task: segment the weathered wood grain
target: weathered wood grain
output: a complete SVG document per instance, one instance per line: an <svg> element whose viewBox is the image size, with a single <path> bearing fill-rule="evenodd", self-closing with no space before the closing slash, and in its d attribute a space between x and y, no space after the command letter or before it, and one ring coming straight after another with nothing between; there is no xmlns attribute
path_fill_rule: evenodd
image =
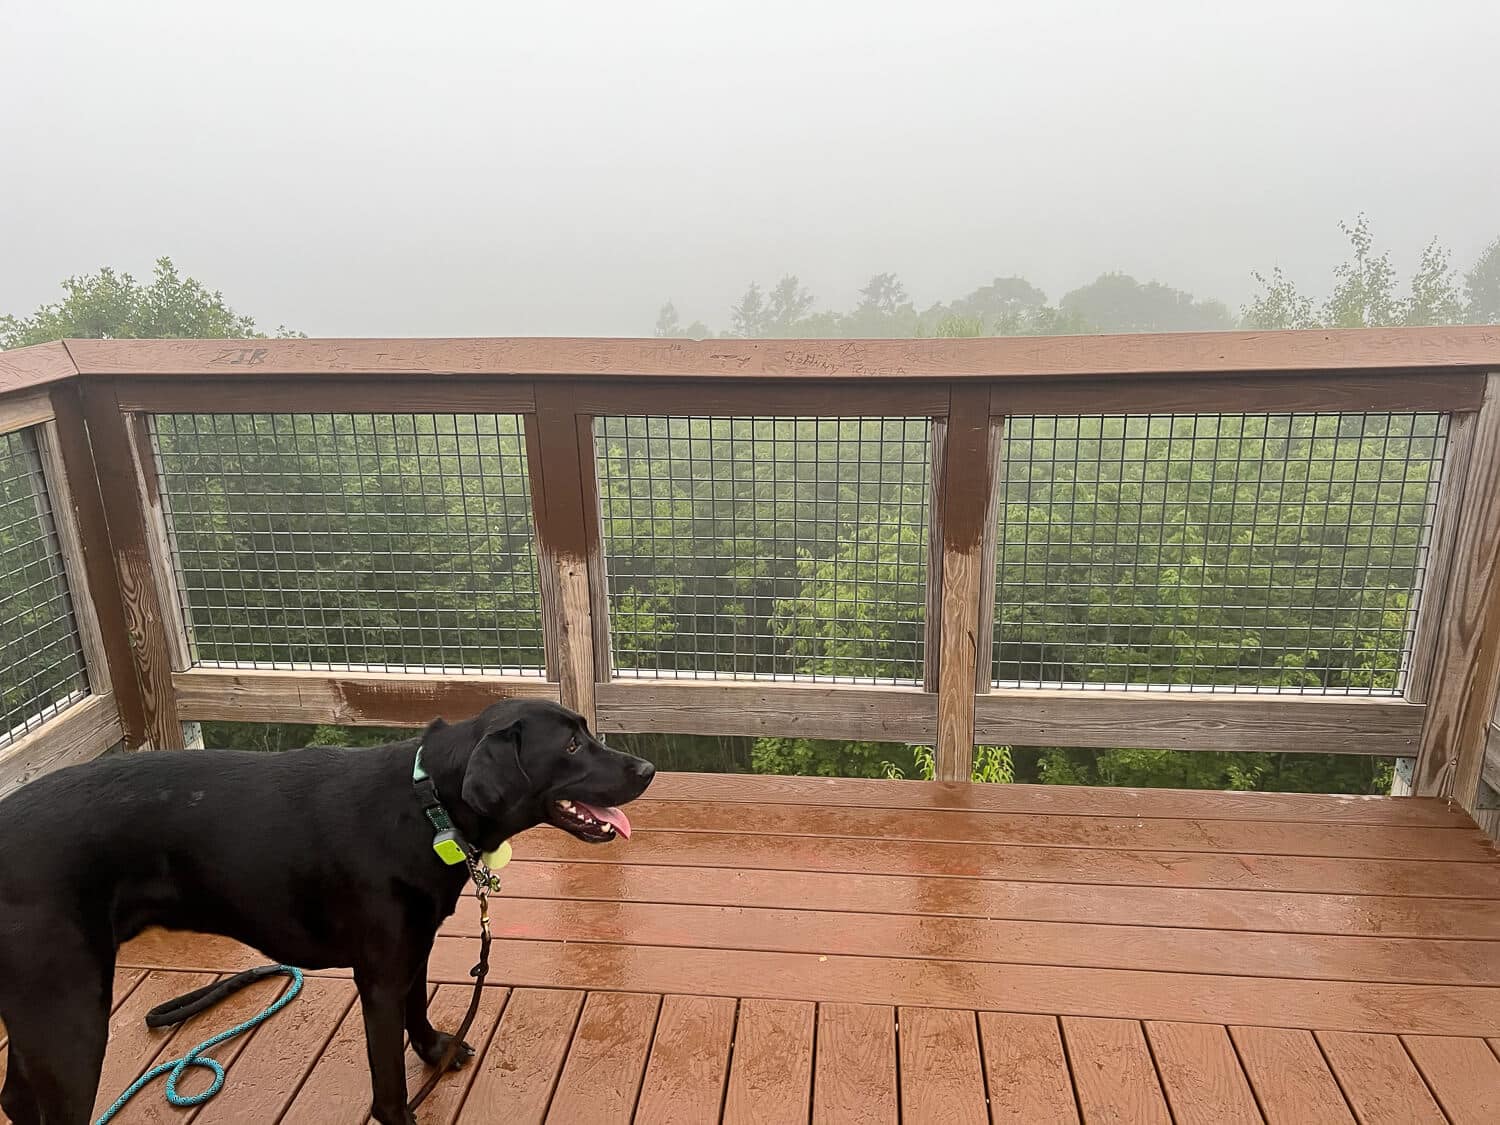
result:
<svg viewBox="0 0 1500 1125"><path fill-rule="evenodd" d="M76 527L87 594L98 622L103 658L117 706L126 746L133 749L147 744L146 709L129 640L126 612L116 571L116 561L99 482L99 472L88 433L78 386L60 384L51 391L57 452L67 487L66 500L70 508L71 523Z"/></svg>
<svg viewBox="0 0 1500 1125"><path fill-rule="evenodd" d="M120 410L113 386L108 382L85 384L83 391L83 411L95 462L101 466L98 481L114 557L116 577L145 714L146 741L155 749L183 749L184 743L172 683L172 661L163 591L158 588L148 545L148 524L134 472L129 471L133 458L126 417Z"/></svg>
<svg viewBox="0 0 1500 1125"><path fill-rule="evenodd" d="M1475 807L1484 756L1485 733L1500 686L1500 373L1488 376L1485 401L1477 416L1463 502L1455 537L1449 587L1443 610L1443 627L1435 646L1435 668L1412 784L1417 795L1436 795L1446 788L1467 808Z"/></svg>
<svg viewBox="0 0 1500 1125"><path fill-rule="evenodd" d="M69 379L77 375L78 370L65 344L59 340L23 348L0 351L0 395L42 387Z"/></svg>
<svg viewBox="0 0 1500 1125"><path fill-rule="evenodd" d="M642 678L597 685L599 728L603 732L709 734L850 739L931 743L936 733L937 698L916 689L850 685L764 683L681 679L650 680Z"/></svg>
<svg viewBox="0 0 1500 1125"><path fill-rule="evenodd" d="M234 668L199 667L172 675L180 713L186 719L201 720L422 727L438 716L454 720L474 715L497 700L508 698L558 699L558 688L538 676L434 675L313 671L269 671Z"/></svg>
<svg viewBox="0 0 1500 1125"><path fill-rule="evenodd" d="M1268 693L1172 692L998 688L976 702L975 739L983 744L1262 752L1337 753L1388 756L1412 755L1419 745L1425 708L1399 699L1356 696L1304 696Z"/></svg>
<svg viewBox="0 0 1500 1125"><path fill-rule="evenodd" d="M122 739L123 734L113 693L107 693L87 696L70 705L59 714L0 750L0 797L34 779L56 769L94 759Z"/></svg>
<svg viewBox="0 0 1500 1125"><path fill-rule="evenodd" d="M1350 370L1486 369L1500 364L1500 327L1452 327L1374 329L910 340L713 340L542 338L247 340L71 340L66 345L80 372L99 375L198 374L217 371L252 374L436 374L683 376L839 378L984 378L1224 373L1328 372ZM59 360L49 358L61 378L68 373ZM11 384L23 382L25 373L11 376Z"/></svg>

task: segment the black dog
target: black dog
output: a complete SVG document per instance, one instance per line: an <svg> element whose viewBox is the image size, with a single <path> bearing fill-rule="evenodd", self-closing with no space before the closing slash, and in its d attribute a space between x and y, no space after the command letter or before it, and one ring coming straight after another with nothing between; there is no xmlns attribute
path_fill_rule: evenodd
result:
<svg viewBox="0 0 1500 1125"><path fill-rule="evenodd" d="M366 750L312 748L278 755L199 751L118 757L57 771L0 802L0 1013L9 1035L9 1063L0 1105L17 1125L83 1125L89 1120L104 1057L117 947L151 925L228 935L281 962L307 968L352 967L363 1010L376 1118L383 1125L410 1124L402 1056L403 1028L417 1054L430 1065L438 1064L452 1037L433 1029L427 1015L427 960L436 933L470 880L467 865L440 859L424 787L413 780L417 753L464 847L487 851L530 827L549 822L588 842L607 842L630 828L617 808L644 793L655 771L649 762L605 748L577 714L551 703L505 701L458 725L435 721L422 738ZM458 1064L474 1054L462 1044Z"/></svg>

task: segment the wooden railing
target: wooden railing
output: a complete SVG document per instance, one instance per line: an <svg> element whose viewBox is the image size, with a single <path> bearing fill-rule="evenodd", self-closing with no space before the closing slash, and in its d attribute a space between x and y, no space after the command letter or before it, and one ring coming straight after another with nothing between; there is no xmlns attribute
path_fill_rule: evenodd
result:
<svg viewBox="0 0 1500 1125"><path fill-rule="evenodd" d="M71 341L0 354L0 433L26 431L42 463L89 693L0 743L0 788L123 742L131 748L182 747L184 723L217 720L407 725L474 711L501 694L558 698L607 731L881 740L933 745L940 780L968 778L975 744L1359 753L1411 759L1410 792L1452 795L1483 816L1500 772L1500 328L1449 328L1155 336L898 341L457 340ZM1324 415L1432 418L1433 471L1412 469L1423 490L1410 598L1387 607L1401 639L1371 641L1390 667L1348 689L1254 690L1256 683L1176 682L1057 682L1045 671L1001 683L989 657L1006 505L1007 422L1052 417L1231 415L1312 420ZM350 415L515 417L515 448L534 530L541 655L534 670L471 665L390 672L310 659L203 660L213 610L184 568L169 465L188 447L165 441L157 420L169 416ZM815 638L807 675L769 676L752 667L705 675L647 654L650 675L614 660L627 627L612 623L606 506L618 483L601 477L596 418L918 419L927 474L911 484L929 526L908 560L926 587L908 648L923 655L918 672L865 674L864 655L835 658ZM626 470L648 489L651 461Z"/></svg>

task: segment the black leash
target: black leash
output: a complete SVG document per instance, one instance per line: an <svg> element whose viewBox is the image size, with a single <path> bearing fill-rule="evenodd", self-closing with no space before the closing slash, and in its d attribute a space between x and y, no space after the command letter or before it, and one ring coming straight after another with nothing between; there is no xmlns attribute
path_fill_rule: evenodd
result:
<svg viewBox="0 0 1500 1125"><path fill-rule="evenodd" d="M491 890L499 891L498 878L480 861L470 855L468 862L480 911L480 957L469 973L474 979L474 987L467 1010L458 1030L451 1039L439 1063L416 1094L408 1103L408 1109L414 1112L448 1070L462 1046L475 1018L481 1001L484 982L489 970L489 961L492 938L488 905L488 897Z"/></svg>

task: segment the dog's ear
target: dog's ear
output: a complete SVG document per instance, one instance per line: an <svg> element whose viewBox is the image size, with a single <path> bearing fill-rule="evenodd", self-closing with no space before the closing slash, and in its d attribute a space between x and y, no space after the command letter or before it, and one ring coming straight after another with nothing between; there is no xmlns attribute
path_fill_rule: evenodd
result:
<svg viewBox="0 0 1500 1125"><path fill-rule="evenodd" d="M464 802L483 817L498 818L506 811L524 801L530 792L531 782L520 763L520 745L519 722L487 733L474 748L467 763L461 794Z"/></svg>

